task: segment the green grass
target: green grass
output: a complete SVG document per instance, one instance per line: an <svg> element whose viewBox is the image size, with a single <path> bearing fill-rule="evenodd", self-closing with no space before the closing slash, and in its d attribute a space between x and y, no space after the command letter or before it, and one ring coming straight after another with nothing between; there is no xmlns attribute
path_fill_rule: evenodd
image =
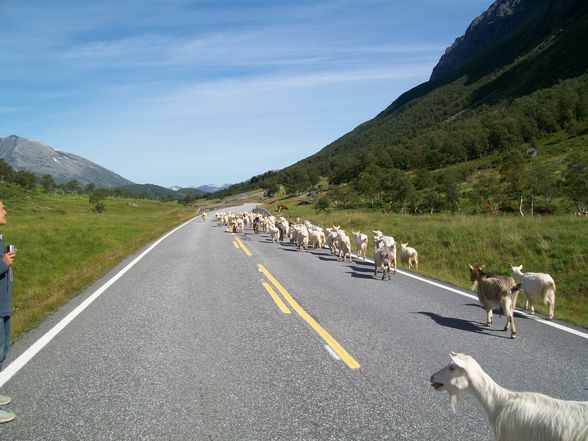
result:
<svg viewBox="0 0 588 441"><path fill-rule="evenodd" d="M1 228L5 244L13 243L17 248L17 259L13 267L14 275L12 338L16 338L34 327L49 314L62 304L74 296L130 254L170 229L193 216L196 211L191 207L185 207L174 202L164 203L154 201L126 199L110 199L105 201L106 210L100 214L93 212L87 196L75 196L37 193L25 194L10 187L0 186L0 195L7 209L7 224Z"/></svg>
<svg viewBox="0 0 588 441"><path fill-rule="evenodd" d="M339 224L350 236L352 231L361 231L370 237L369 253L373 254L371 243L372 230L382 230L385 234L394 236L397 242L407 242L419 251L419 273L464 288L470 288L468 265L484 263L488 271L506 275L509 270L509 264L523 265L523 272L544 272L552 275L556 283L556 318L588 328L588 280L585 275L588 264L588 219L570 215L525 217L511 216L490 217L442 214L417 216L390 214L384 214L379 210L333 210L328 213L316 214L311 206L298 206L285 200L289 208L287 216L291 218L300 217L326 227ZM538 313L545 315L548 309L542 305L536 308ZM524 295L519 295L519 306L524 304ZM275 203L268 207L275 213Z"/></svg>

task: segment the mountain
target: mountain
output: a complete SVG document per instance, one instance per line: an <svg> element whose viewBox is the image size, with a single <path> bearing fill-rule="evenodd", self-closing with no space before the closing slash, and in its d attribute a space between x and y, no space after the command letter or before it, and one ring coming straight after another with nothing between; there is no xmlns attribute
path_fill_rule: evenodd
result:
<svg viewBox="0 0 588 441"><path fill-rule="evenodd" d="M198 187L196 187L196 190L206 193L213 193L224 189L229 187L232 184L225 184L219 185L213 184L209 184L207 185L202 185Z"/></svg>
<svg viewBox="0 0 588 441"><path fill-rule="evenodd" d="M73 180L77 180L79 184L83 186L92 182L97 188L114 188L134 183L115 173L84 158L70 153L62 152L42 143L13 135L6 138L0 138L0 157L16 171L24 170L39 176L50 174L58 184Z"/></svg>
<svg viewBox="0 0 588 441"><path fill-rule="evenodd" d="M207 185L184 187L176 186L170 187L170 189L179 192L183 194L194 193L192 194L205 193L213 193L222 190L231 186L231 184L224 184L220 185L212 184L207 184Z"/></svg>
<svg viewBox="0 0 588 441"><path fill-rule="evenodd" d="M178 200L183 199L185 195L175 190L152 184L131 184L118 187L125 195L156 200Z"/></svg>
<svg viewBox="0 0 588 441"><path fill-rule="evenodd" d="M515 148L522 152L547 142L558 132L561 141L570 140L566 151L562 150L565 160L558 159L561 169L574 164L571 154L581 149L588 124L588 0L497 0L481 15L473 20L463 36L457 38L440 59L429 80L403 93L372 119L363 123L316 153L282 170L252 177L249 181L231 186L227 192L233 194L263 187L271 194L282 186L287 192L296 194L318 185L321 177L326 177L331 188L341 184L351 184L333 197L339 197L353 191L371 202L385 194L388 201L405 197L397 194L404 189L400 177L411 171L429 172L460 164L463 174L452 180L476 179L466 164L492 156L500 160L500 155ZM434 192L418 187L419 191L435 196ZM432 190L438 183L429 181L427 189Z"/></svg>
<svg viewBox="0 0 588 441"><path fill-rule="evenodd" d="M542 18L550 2L545 0L536 0L532 2L520 0L498 0L490 8L472 22L467 29L464 35L456 39L454 43L447 49L433 70L430 79L435 80L454 71L480 53L502 40L507 40L533 21Z"/></svg>
<svg viewBox="0 0 588 441"><path fill-rule="evenodd" d="M457 39L441 58L430 80L402 94L374 118L362 124L313 155L282 171L282 175L301 166L318 168L321 174L336 182L346 182L350 176L362 171L361 166L353 170L353 163L368 155L390 158L389 164L400 169L433 168L465 160L507 147L503 139L496 140L493 132L500 126L500 130L521 138L521 144L563 125L556 115L554 124L547 124L540 112L559 112L564 99L572 112L581 117L574 107L583 107L585 76L588 70L588 2L584 0L498 0L483 14L472 22L464 36ZM520 110L523 121L505 121L518 99L528 98L533 103L525 103L534 110ZM564 86L565 81L581 78L580 82L562 98L541 92ZM457 137L457 131L448 123L475 126L469 136ZM337 172L346 161L350 163L347 175ZM570 93L579 104L568 102ZM531 126L525 135L523 124Z"/></svg>

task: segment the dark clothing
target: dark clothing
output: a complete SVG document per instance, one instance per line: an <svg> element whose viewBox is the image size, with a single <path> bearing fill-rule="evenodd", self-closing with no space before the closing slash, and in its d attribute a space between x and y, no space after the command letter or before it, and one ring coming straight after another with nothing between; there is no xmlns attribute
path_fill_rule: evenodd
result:
<svg viewBox="0 0 588 441"><path fill-rule="evenodd" d="M0 317L0 371L2 368L2 366L8 352L10 343L10 317Z"/></svg>
<svg viewBox="0 0 588 441"><path fill-rule="evenodd" d="M11 268L4 263L1 259L1 257L4 253L5 247L2 239L0 236L0 317L10 317L12 312L12 304L11 300L12 296L12 275Z"/></svg>
<svg viewBox="0 0 588 441"><path fill-rule="evenodd" d="M4 253L4 244L0 234L0 370L7 354L10 341L10 318L12 311L11 299L12 295L12 273L11 268L4 263L1 259L1 257Z"/></svg>

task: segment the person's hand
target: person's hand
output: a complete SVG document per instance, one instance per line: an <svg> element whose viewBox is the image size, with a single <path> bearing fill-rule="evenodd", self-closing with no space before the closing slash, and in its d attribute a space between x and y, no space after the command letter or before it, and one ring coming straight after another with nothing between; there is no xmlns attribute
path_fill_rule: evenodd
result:
<svg viewBox="0 0 588 441"><path fill-rule="evenodd" d="M9 253L5 253L2 257L2 261L8 266L12 266L16 257L16 252L7 252Z"/></svg>

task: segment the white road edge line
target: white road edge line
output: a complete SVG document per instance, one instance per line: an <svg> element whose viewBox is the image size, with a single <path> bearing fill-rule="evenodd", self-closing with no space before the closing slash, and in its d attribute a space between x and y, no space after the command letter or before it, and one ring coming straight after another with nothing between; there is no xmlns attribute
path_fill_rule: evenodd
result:
<svg viewBox="0 0 588 441"><path fill-rule="evenodd" d="M197 218L194 217L164 235L150 246L125 267L98 289L89 297L72 311L17 358L4 369L0 374L0 388L7 382L23 367L42 349L72 321L93 302L147 254L169 236Z"/></svg>
<svg viewBox="0 0 588 441"><path fill-rule="evenodd" d="M581 331L564 326L554 322L539 318L535 316L516 309L515 314L531 319L544 324L575 335L583 338L588 339L588 333L581 332ZM459 290L415 275L401 270L397 270L397 273L420 281L458 294L472 299L478 302L478 297ZM374 261L369 259L365 259L366 262L374 263ZM359 260L358 257L352 254L352 256Z"/></svg>
<svg viewBox="0 0 588 441"><path fill-rule="evenodd" d="M327 351L332 357L333 358L338 361L341 361L341 359L337 354L329 345L325 344L324 346Z"/></svg>

